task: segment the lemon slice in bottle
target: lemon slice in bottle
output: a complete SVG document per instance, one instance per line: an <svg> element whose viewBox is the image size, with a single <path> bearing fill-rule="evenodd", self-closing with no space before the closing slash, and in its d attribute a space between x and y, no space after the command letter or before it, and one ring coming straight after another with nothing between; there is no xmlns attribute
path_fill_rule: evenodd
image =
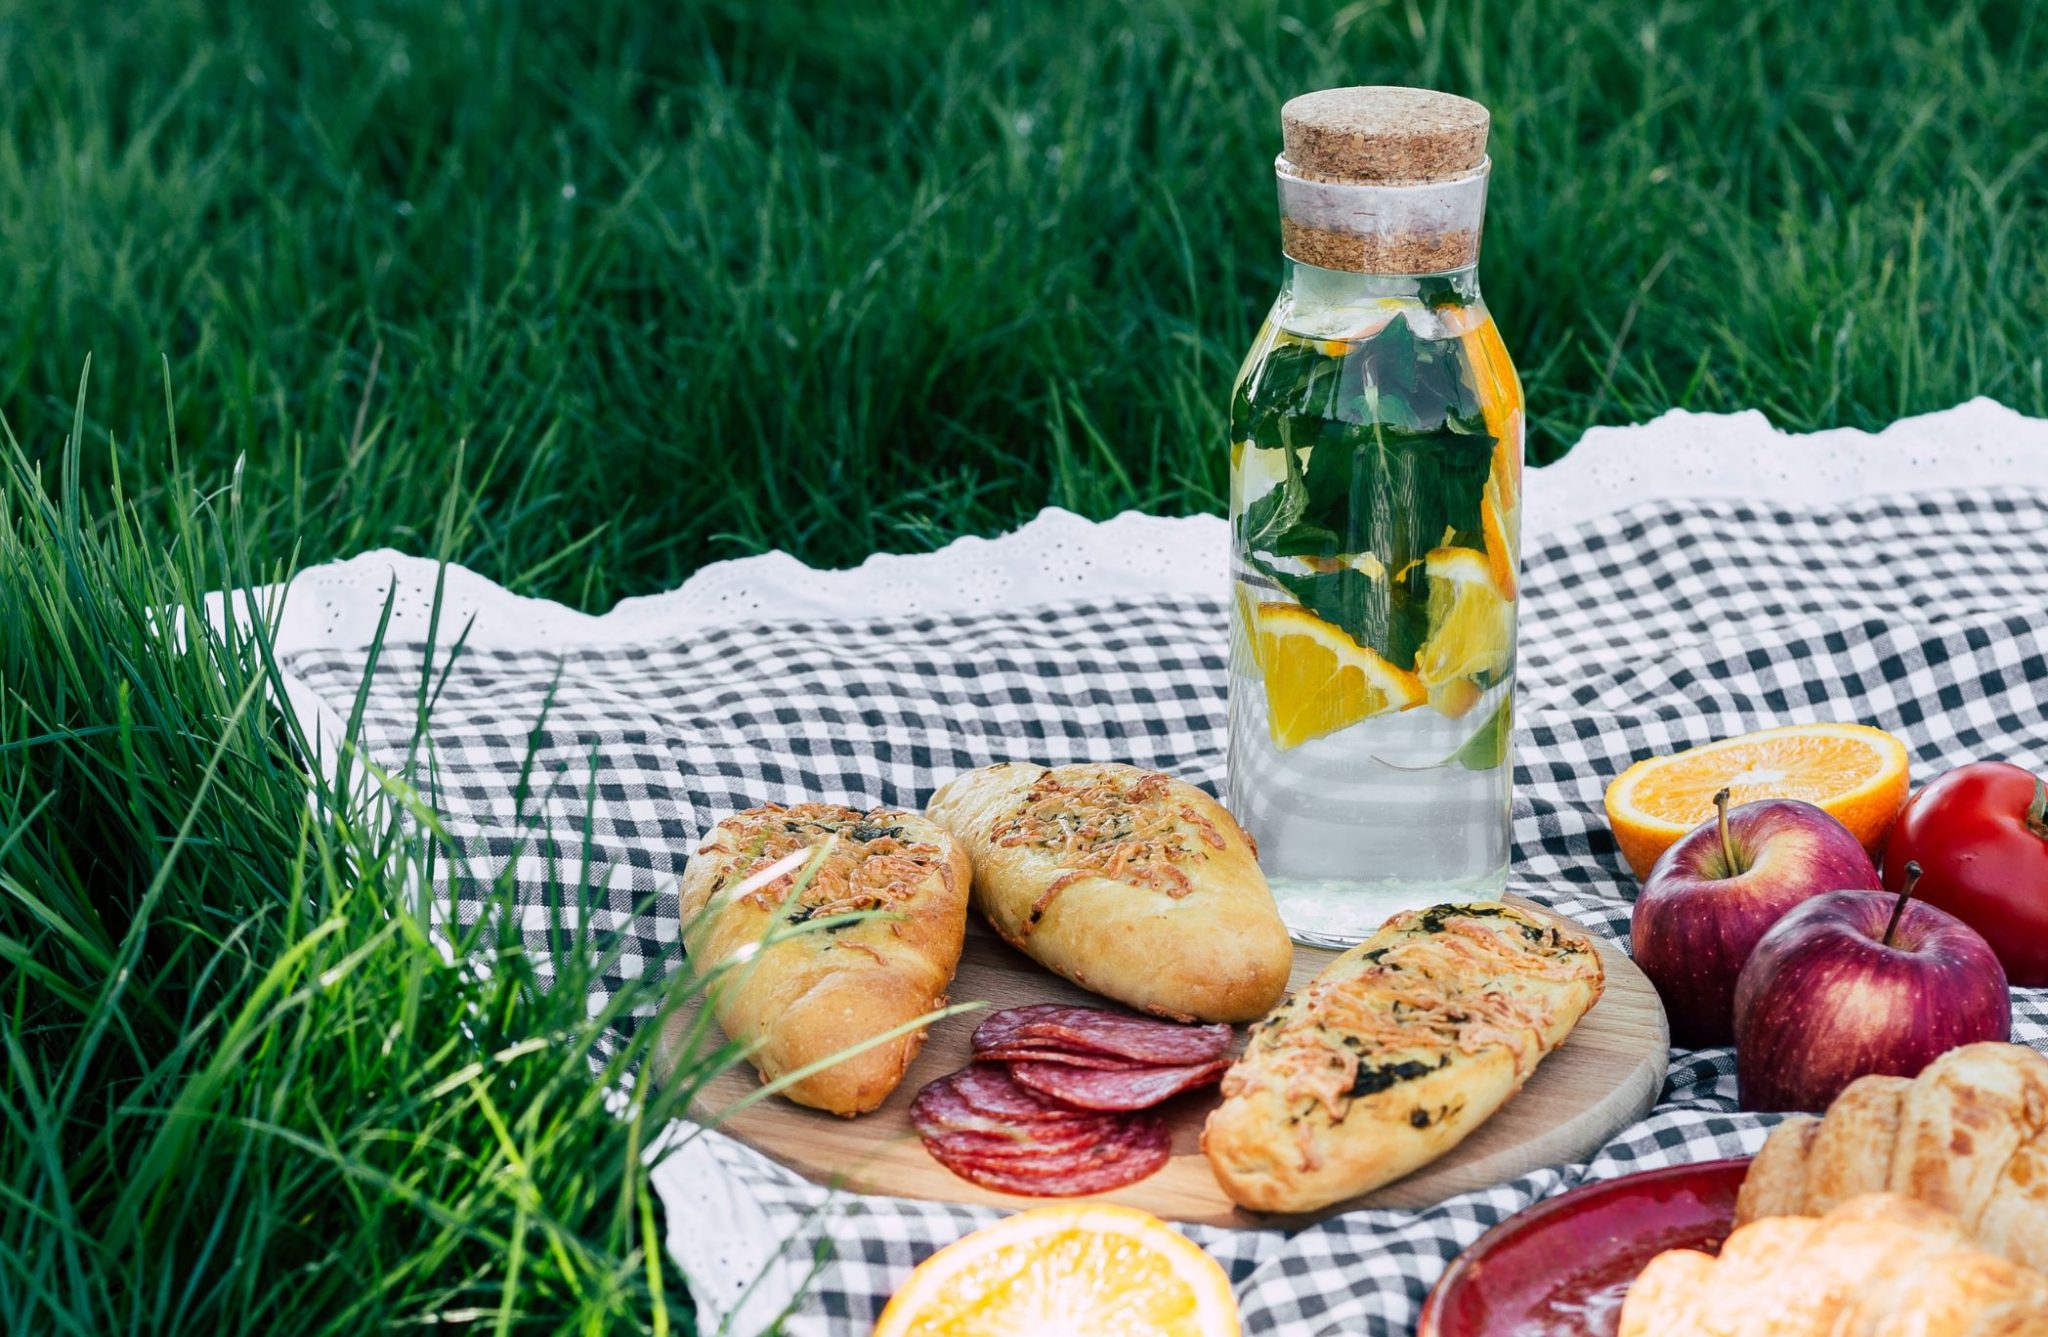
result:
<svg viewBox="0 0 2048 1337"><path fill-rule="evenodd" d="M1416 676L1431 703L1445 715L1462 716L1478 702L1480 681L1504 672L1512 651L1514 630L1513 603L1499 588L1489 555L1469 548L1448 547L1431 550L1423 561L1428 587L1429 636L1416 653Z"/></svg>
<svg viewBox="0 0 2048 1337"><path fill-rule="evenodd" d="M1254 655L1266 686L1268 730L1275 744L1285 750L1348 727L1370 717L1417 706L1427 698L1422 683L1413 674L1358 643L1342 629L1291 603L1267 602L1253 608Z"/></svg>

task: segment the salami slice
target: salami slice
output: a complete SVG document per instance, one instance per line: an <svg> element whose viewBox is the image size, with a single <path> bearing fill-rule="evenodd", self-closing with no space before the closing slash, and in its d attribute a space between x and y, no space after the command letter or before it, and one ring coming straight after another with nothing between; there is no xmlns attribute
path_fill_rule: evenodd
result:
<svg viewBox="0 0 2048 1337"><path fill-rule="evenodd" d="M1022 1026L1034 1020L1048 1019L1061 1012L1080 1010L1051 1004L1041 1004L1004 1009L990 1014L979 1022L972 1036L972 1047L977 1051L1002 1045L1015 1039Z"/></svg>
<svg viewBox="0 0 2048 1337"><path fill-rule="evenodd" d="M1010 1072L1016 1082L1072 1106L1098 1111L1130 1111L1148 1108L1177 1094L1216 1082L1231 1063L1226 1057L1207 1064L1172 1067L1157 1067L1134 1071L1108 1071L1062 1064L1027 1061L1014 1064Z"/></svg>
<svg viewBox="0 0 2048 1337"><path fill-rule="evenodd" d="M1058 1122L1090 1117L1069 1104L1018 1083L1010 1069L996 1064L975 1064L956 1072L947 1079L965 1104L983 1117L1029 1123Z"/></svg>
<svg viewBox="0 0 2048 1337"><path fill-rule="evenodd" d="M927 1149L937 1156L941 1149L960 1159L1035 1163L1054 1158L1091 1158L1104 1148L1115 1144L1121 1126L1113 1120L1099 1125L1071 1124L1052 1131L1041 1125L1022 1126L1009 1137L975 1132L940 1130L921 1134Z"/></svg>
<svg viewBox="0 0 2048 1337"><path fill-rule="evenodd" d="M963 1090L965 1073L957 1073L926 1085L913 1100L909 1111L910 1121L927 1143L944 1141L963 1151L998 1152L1013 1148L1072 1149L1113 1134L1121 1124L1115 1115L1063 1105L1014 1084L1006 1072L995 1073L1016 1089L1015 1103L1035 1102L1040 1116L1027 1118L987 1113L967 1098Z"/></svg>
<svg viewBox="0 0 2048 1337"><path fill-rule="evenodd" d="M1053 1048L1121 1057L1144 1064L1178 1066L1209 1062L1229 1054L1234 1034L1228 1024L1190 1025L1097 1008L1044 1004L1002 1010L981 1021L972 1040L977 1054L1003 1049Z"/></svg>
<svg viewBox="0 0 2048 1337"><path fill-rule="evenodd" d="M1003 1010L985 1019L973 1034L975 1064L927 1085L911 1103L911 1118L931 1156L958 1176L987 1188L1037 1197L1077 1196L1107 1191L1147 1177L1165 1165L1172 1142L1167 1124L1157 1116L1135 1113L1182 1091L1214 1081L1228 1065L1234 1034L1229 1026L1190 1026L1101 1009L1048 1004Z"/></svg>
<svg viewBox="0 0 2048 1337"><path fill-rule="evenodd" d="M973 1056L977 1062L985 1063L1036 1061L1112 1071L1128 1071L1143 1070L1158 1066L1119 1056L1068 1049L1047 1045L1038 1045L1020 1041L1015 1044L978 1052Z"/></svg>
<svg viewBox="0 0 2048 1337"><path fill-rule="evenodd" d="M946 1166L981 1164L1012 1178L1034 1173L1075 1173L1099 1161L1124 1154L1123 1144L1132 1137L1128 1120L1117 1114L1087 1111L1063 1105L1016 1085L1005 1070L969 1069L926 1085L912 1102L910 1117L929 1153ZM983 1112L997 1101L1029 1112L1031 1117L996 1116ZM983 1100L980 1111L965 1095L971 1089Z"/></svg>
<svg viewBox="0 0 2048 1337"><path fill-rule="evenodd" d="M933 1147L933 1155L953 1173L983 1187L1024 1196L1061 1197L1098 1193L1128 1185L1159 1171L1170 1157L1170 1134L1163 1120L1139 1115L1128 1120L1115 1141L1091 1153L998 1159L963 1156Z"/></svg>
<svg viewBox="0 0 2048 1337"><path fill-rule="evenodd" d="M1024 1137L1027 1123L1014 1117L988 1114L966 1100L952 1077L945 1077L928 1084L918 1092L909 1109L910 1121L921 1134L947 1131L979 1133L1008 1138ZM1074 1110L1075 1116L1090 1117L1087 1111Z"/></svg>
<svg viewBox="0 0 2048 1337"><path fill-rule="evenodd" d="M968 1142L954 1142L964 1160L997 1162L1013 1171L1047 1175L1066 1174L1124 1155L1130 1146L1142 1141L1147 1135L1141 1124L1153 1117L1124 1114L1103 1114L1094 1116L1108 1121L1086 1138L1065 1137L1032 1147L1029 1151L1018 1151L1005 1147L984 1147Z"/></svg>
<svg viewBox="0 0 2048 1337"><path fill-rule="evenodd" d="M1232 1048L1233 1030L1228 1024L1196 1026L1110 1013L1098 1013L1091 1020L1053 1019L1034 1020L1020 1027L1018 1038L1020 1043L1043 1043L1091 1050L1162 1066L1199 1064L1228 1056Z"/></svg>

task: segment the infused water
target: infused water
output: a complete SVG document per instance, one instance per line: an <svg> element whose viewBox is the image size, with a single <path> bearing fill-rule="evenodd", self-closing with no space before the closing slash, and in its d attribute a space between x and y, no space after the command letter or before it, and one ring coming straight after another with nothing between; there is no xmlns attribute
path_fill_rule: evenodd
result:
<svg viewBox="0 0 2048 1337"><path fill-rule="evenodd" d="M1261 843L1262 861L1289 929L1301 940L1340 947L1364 938L1397 908L1500 895L1507 874L1523 411L1519 383L1470 269L1428 276L1362 274L1290 261L1285 287L1240 371L1231 407L1233 599L1230 687L1230 807Z"/></svg>

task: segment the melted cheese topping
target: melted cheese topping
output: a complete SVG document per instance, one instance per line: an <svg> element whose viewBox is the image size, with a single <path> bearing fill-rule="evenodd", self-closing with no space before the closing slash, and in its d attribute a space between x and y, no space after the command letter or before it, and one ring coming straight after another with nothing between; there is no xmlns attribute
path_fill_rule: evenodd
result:
<svg viewBox="0 0 2048 1337"><path fill-rule="evenodd" d="M1472 1055L1497 1046L1511 1053L1518 1073L1526 1074L1543 1054L1543 1038L1555 1017L1556 985L1603 976L1591 946L1574 936L1510 913L1472 914L1420 910L1394 919L1353 957L1315 979L1255 1032L1251 1048L1259 1062L1235 1067L1222 1084L1226 1099L1260 1085L1275 1086L1285 1102L1306 1114L1319 1110L1333 1123L1343 1120L1353 1101L1447 1065L1454 1055Z"/></svg>
<svg viewBox="0 0 2048 1337"><path fill-rule="evenodd" d="M792 923L819 916L889 908L907 899L935 872L950 878L950 869L938 844L905 839L901 824L908 814L882 808L865 812L837 805L812 803L785 808L772 804L744 812L720 824L698 853L728 851L738 855L716 884L721 888L742 882L752 873L798 851L833 841L833 846L796 901ZM784 904L807 865L803 863L746 892L741 901L771 912Z"/></svg>
<svg viewBox="0 0 2048 1337"><path fill-rule="evenodd" d="M1038 898L1022 929L1028 934L1063 889L1088 877L1102 877L1160 891L1177 900L1193 890L1193 883L1178 865L1198 855L1188 829L1204 844L1220 851L1228 846L1222 831L1189 804L1171 805L1172 781L1164 774L1120 771L1048 771L1036 780L1015 811L992 827L989 840L999 848L1032 847L1052 852L1063 870Z"/></svg>

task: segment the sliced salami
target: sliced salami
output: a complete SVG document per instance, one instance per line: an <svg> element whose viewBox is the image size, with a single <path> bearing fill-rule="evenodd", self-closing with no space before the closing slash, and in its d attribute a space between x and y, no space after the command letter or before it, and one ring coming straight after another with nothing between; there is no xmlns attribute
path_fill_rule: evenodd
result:
<svg viewBox="0 0 2048 1337"><path fill-rule="evenodd" d="M1018 1042L1080 1048L1162 1066L1199 1064L1230 1055L1234 1034L1229 1024L1189 1025L1111 1013L1099 1013L1086 1023L1067 1019L1044 1019L1028 1022L1019 1029Z"/></svg>
<svg viewBox="0 0 2048 1337"><path fill-rule="evenodd" d="M947 1079L964 1102L977 1113L988 1118L1031 1123L1066 1121L1089 1116L1067 1103L1020 1084L1009 1068L993 1064L974 1064L953 1074Z"/></svg>
<svg viewBox="0 0 2048 1337"><path fill-rule="evenodd" d="M931 1155L952 1172L983 1187L1038 1197L1076 1196L1107 1191L1147 1177L1166 1164L1171 1140L1167 1124L1157 1116L1135 1113L1180 1092L1214 1081L1228 1065L1233 1037L1231 1027L1182 1025L1102 1009L1047 1004L1003 1010L985 1019L973 1034L975 1064L925 1087L912 1103L911 1117Z"/></svg>
<svg viewBox="0 0 2048 1337"><path fill-rule="evenodd" d="M981 1114L965 1101L948 1075L928 1083L915 1096L908 1111L911 1122L921 1131L928 1127L941 1128L956 1126L982 1126L992 1130L1008 1126L1005 1121Z"/></svg>
<svg viewBox="0 0 2048 1337"><path fill-rule="evenodd" d="M1008 1161L1031 1160L1035 1162L1060 1157L1089 1157L1118 1138L1120 1125L1113 1121L1099 1125L1071 1124L1049 1131L1045 1125L1022 1126L1010 1137L984 1133L949 1130L939 1130L922 1135L925 1145L936 1156L941 1148L961 1159Z"/></svg>
<svg viewBox="0 0 2048 1337"><path fill-rule="evenodd" d="M1097 1008L1044 1004L1002 1010L982 1020L972 1040L976 1053L1019 1048L1061 1049L1122 1057L1139 1063L1177 1066L1209 1062L1229 1054L1234 1034L1228 1024L1190 1025Z"/></svg>
<svg viewBox="0 0 2048 1337"><path fill-rule="evenodd" d="M944 1140L962 1150L1000 1151L1019 1146L1067 1149L1113 1134L1120 1125L1116 1115L1066 1106L1016 1086L1016 1102L1032 1101L1051 1116L1024 1118L988 1113L965 1097L965 1072L936 1080L918 1092L909 1109L910 1121L927 1143ZM998 1072L1005 1082L1011 1081L1007 1072Z"/></svg>
<svg viewBox="0 0 2048 1337"><path fill-rule="evenodd" d="M1139 1115L1128 1120L1121 1134L1114 1141L1089 1153L996 1159L964 1156L933 1147L933 1155L953 1173L983 1187L1024 1196L1063 1197L1104 1192L1133 1183L1159 1171L1170 1157L1170 1134L1163 1120Z"/></svg>
<svg viewBox="0 0 2048 1337"><path fill-rule="evenodd" d="M971 1132L1006 1138L1026 1136L1030 1123L1013 1117L987 1114L965 1099L953 1077L946 1077L927 1084L912 1101L908 1114L914 1127L922 1134L945 1132ZM1072 1114L1079 1118L1102 1117L1076 1108Z"/></svg>
<svg viewBox="0 0 2048 1337"><path fill-rule="evenodd" d="M979 1022L972 1036L972 1044L975 1051L999 1046L1015 1039L1021 1027L1035 1020L1050 1019L1057 1013L1079 1010L1059 1005L1043 1004L1004 1009L990 1014Z"/></svg>
<svg viewBox="0 0 2048 1337"><path fill-rule="evenodd" d="M1020 1041L1014 1044L977 1052L973 1057L979 1063L987 1064L1003 1062L1038 1061L1111 1071L1144 1070L1158 1065L1146 1063L1115 1055L1082 1051Z"/></svg>
<svg viewBox="0 0 2048 1337"><path fill-rule="evenodd" d="M1143 1141L1147 1135L1142 1125L1152 1117L1123 1114L1096 1115L1108 1122L1086 1139L1063 1138L1035 1146L1029 1152L1014 1152L1008 1147L984 1147L968 1142L953 1142L965 1160L998 1162L1015 1171L1049 1175L1069 1173L1125 1154L1128 1146Z"/></svg>
<svg viewBox="0 0 2048 1337"><path fill-rule="evenodd" d="M1231 1062L1227 1057L1205 1064L1123 1071L1093 1069L1066 1064L1026 1061L1013 1064L1011 1074L1017 1083L1072 1106L1101 1111L1133 1111L1151 1107L1175 1095L1218 1081Z"/></svg>

